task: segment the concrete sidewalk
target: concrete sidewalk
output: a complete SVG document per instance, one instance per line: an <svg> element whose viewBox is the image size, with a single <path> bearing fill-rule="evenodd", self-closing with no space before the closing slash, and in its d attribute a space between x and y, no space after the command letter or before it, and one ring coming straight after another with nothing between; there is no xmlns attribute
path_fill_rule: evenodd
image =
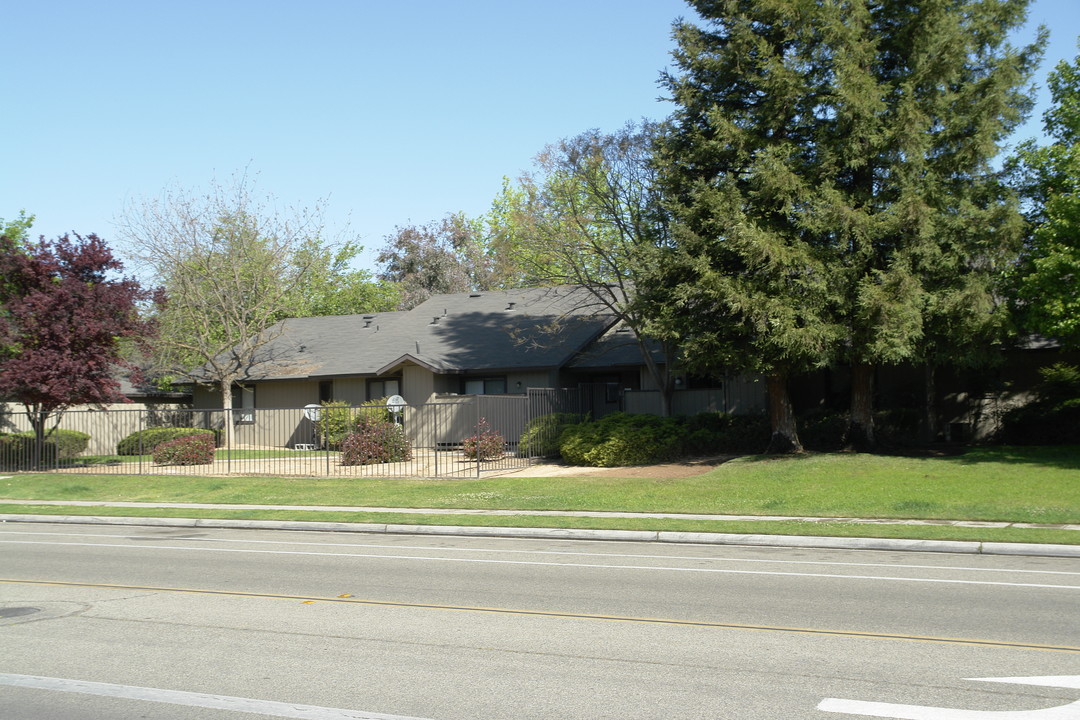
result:
<svg viewBox="0 0 1080 720"><path fill-rule="evenodd" d="M750 534L501 527L250 520L222 519L0 514L0 522L52 523L268 529L425 535L493 536L529 538L576 539L850 549L862 549L1068 557L1080 558L1080 546L1040 544L771 535ZM1038 528L1080 531L1080 525L934 520L911 520L776 516L757 516L579 511L504 510L321 506L73 501L0 500L0 504L44 506L139 508L165 508L197 511L206 509L415 514L457 516L504 516L681 519L717 521L795 521L811 523L840 523L883 525L925 525L988 528Z"/></svg>

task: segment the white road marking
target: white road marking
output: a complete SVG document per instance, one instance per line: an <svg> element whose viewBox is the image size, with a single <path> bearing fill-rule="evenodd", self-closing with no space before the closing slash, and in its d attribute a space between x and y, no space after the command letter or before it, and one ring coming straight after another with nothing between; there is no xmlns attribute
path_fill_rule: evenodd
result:
<svg viewBox="0 0 1080 720"><path fill-rule="evenodd" d="M875 717L908 720L1080 720L1080 701L1061 706L1041 710L1021 711L979 711L845 700L827 699L818 704L817 709L828 712Z"/></svg>
<svg viewBox="0 0 1080 720"><path fill-rule="evenodd" d="M907 720L1080 720L1080 701L1061 706L1029 711L981 711L859 701L828 698L819 703L817 709L827 712ZM1080 676L1045 676L1041 677L972 678L970 680L1075 689L1080 689Z"/></svg>
<svg viewBox="0 0 1080 720"><path fill-rule="evenodd" d="M828 561L822 560L798 560L726 557L701 555L672 555L586 552L577 551L485 548L363 543L308 542L293 540L265 540L199 537L180 537L171 538L194 543L223 543L291 546L308 546L332 548L358 548L381 549L393 552L402 550L494 554L616 558L653 559L781 565L802 565L848 567L874 567L953 571L980 573L1040 574L1047 575L1080 576L1080 572L1072 571L1028 569L988 568L966 566ZM49 532L14 530L0 530L0 535L30 535L35 536L101 538L131 540L137 539L131 533L119 534L72 532Z"/></svg>
<svg viewBox="0 0 1080 720"><path fill-rule="evenodd" d="M1043 676L1039 677L1013 677L991 678L968 678L974 681L1029 685L1036 686L1072 689L1080 689L1080 676Z"/></svg>
<svg viewBox="0 0 1080 720"><path fill-rule="evenodd" d="M96 682L4 673L0 673L0 685L96 695L101 696L224 710L305 720L425 720L419 718L334 708L235 697Z"/></svg>
<svg viewBox="0 0 1080 720"><path fill-rule="evenodd" d="M430 556L392 555L365 553L332 553L286 550L264 550L233 548L217 548L122 544L0 540L0 544L132 549L163 551L235 553L310 556L408 561L491 564L593 569L655 571L797 577L851 580L861 580L1033 588L1080 591L1080 585L1062 585L975 580L815 573L662 566L585 563L565 563L475 558L451 558Z"/></svg>

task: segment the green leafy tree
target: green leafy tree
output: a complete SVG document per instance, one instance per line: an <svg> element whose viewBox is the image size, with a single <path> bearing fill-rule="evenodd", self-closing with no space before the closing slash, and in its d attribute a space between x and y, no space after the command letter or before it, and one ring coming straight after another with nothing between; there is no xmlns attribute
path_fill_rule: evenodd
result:
<svg viewBox="0 0 1080 720"><path fill-rule="evenodd" d="M399 302L399 288L394 284L378 280L367 270L353 269L351 265L363 250L362 246L348 241L336 249L325 246L320 240L309 240L297 253L293 264L304 268L304 281L298 285L286 304L283 317L307 317L355 314L395 310Z"/></svg>
<svg viewBox="0 0 1080 720"><path fill-rule="evenodd" d="M663 207L653 159L653 144L659 128L653 123L644 122L639 125L631 123L611 134L593 130L551 145L536 157L534 172L522 176L514 196L504 190L503 198L510 198L512 209L507 223L512 232L500 238L499 254L508 257L520 284L533 286L574 285L587 289L586 302L598 312L613 316L632 331L654 385L661 391L661 414L670 415L677 346L673 338L651 336L647 331L648 321L657 311L644 279L669 242L668 217Z"/></svg>
<svg viewBox="0 0 1080 720"><path fill-rule="evenodd" d="M1052 99L1052 106L1044 115L1044 128L1052 142L1040 147L1033 139L1022 144L1010 164L1020 181L1021 190L1031 204L1029 215L1033 229L1028 238L1023 257L1014 274L1016 309L1023 329L1054 337L1071 347L1080 347L1080 295L1075 291L1080 284L1080 55L1071 62L1062 60L1047 77Z"/></svg>
<svg viewBox="0 0 1080 720"><path fill-rule="evenodd" d="M25 242L29 239L29 233L36 216L28 215L24 210L19 213L18 219L7 221L0 217L0 235L5 236L17 244L21 244Z"/></svg>
<svg viewBox="0 0 1080 720"><path fill-rule="evenodd" d="M956 347L975 340L980 308L991 307L993 282L1014 250L1020 228L1016 208L989 166L1004 139L1032 104L1023 87L1037 61L1042 41L1018 51L1007 44L1007 35L1023 22L1028 1L852 0L846 3L798 0L691 2L706 22L703 28L684 21L675 25L677 72L663 77L677 107L660 153L676 225L675 276L667 279L675 305L712 311L711 322L692 317L685 327L706 337L689 341L689 354L713 350L716 358L749 358L743 364L768 375L774 451L801 447L785 386L788 376L842 358L853 367L849 441L856 447L874 446L872 386L876 365L924 358L929 330L944 338L948 313L964 310L966 320L951 329L969 334L948 339ZM967 308L959 300L974 294L982 301ZM935 359L951 354L940 342Z"/></svg>

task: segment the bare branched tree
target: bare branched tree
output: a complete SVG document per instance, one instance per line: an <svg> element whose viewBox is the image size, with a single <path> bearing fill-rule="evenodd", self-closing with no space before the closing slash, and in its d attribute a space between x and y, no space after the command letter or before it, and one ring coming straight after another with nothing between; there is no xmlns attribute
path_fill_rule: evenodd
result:
<svg viewBox="0 0 1080 720"><path fill-rule="evenodd" d="M216 183L202 196L172 187L156 198L144 199L128 206L118 223L128 256L164 290L165 300L158 309L159 336L154 357L158 372L218 387L226 413L225 444L230 447L233 387L253 376L282 370L289 362L267 355L267 345L285 331L284 319L290 315L290 301L317 263L327 249L322 239L322 215L320 207L282 212L276 209L271 198L262 203L253 198L253 186L245 175L238 175L228 186Z"/></svg>

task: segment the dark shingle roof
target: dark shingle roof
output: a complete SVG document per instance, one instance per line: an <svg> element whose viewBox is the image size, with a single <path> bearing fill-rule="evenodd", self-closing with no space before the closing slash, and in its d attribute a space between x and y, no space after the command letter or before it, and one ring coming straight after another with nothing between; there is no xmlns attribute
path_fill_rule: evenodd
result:
<svg viewBox="0 0 1080 720"><path fill-rule="evenodd" d="M565 366L579 350L601 335L614 322L610 314L598 313L586 289L558 287L436 295L410 311L292 319L284 321L269 332L278 335L259 352L260 363L251 370L250 379L266 380L305 377L332 377L387 374L403 363L416 363L438 373L553 368Z"/></svg>

